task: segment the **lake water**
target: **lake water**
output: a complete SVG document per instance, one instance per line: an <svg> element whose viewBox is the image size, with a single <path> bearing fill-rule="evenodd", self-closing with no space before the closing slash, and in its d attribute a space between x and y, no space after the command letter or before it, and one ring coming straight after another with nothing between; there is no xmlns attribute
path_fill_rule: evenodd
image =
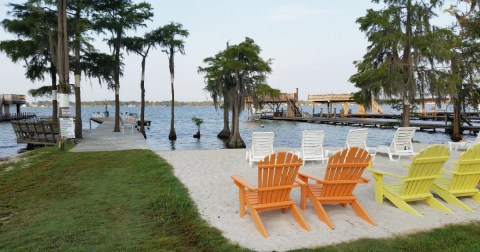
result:
<svg viewBox="0 0 480 252"><path fill-rule="evenodd" d="M177 140L173 142L167 140L170 128L170 107L146 107L146 119L151 120L153 124L146 130L148 145L154 150L182 150L226 148L224 141L217 138L217 134L223 129L223 112L220 108L217 112L214 107L175 107L175 125ZM343 147L348 131L359 127L341 126L296 122L262 120L248 121L246 111L241 116L240 130L241 135L248 147L251 143L251 134L255 131L271 131L275 132L274 146L300 148L302 132L304 130L321 129L325 131L324 146ZM19 149L24 148L26 144L17 144L14 132L9 122L0 123L0 158L16 154ZM394 129L387 129L369 128L369 133L367 141L367 146L389 145L395 131ZM414 136L414 140L424 143L445 143L449 141L449 136L443 133L431 133L417 131ZM104 107L82 107L83 128L88 130L90 126L89 118L92 113L104 111ZM51 108L22 108L22 112L33 112L40 116L51 116ZM205 121L201 126L201 139L192 138L198 129L190 119L195 116L201 118ZM140 113L140 107L121 107L121 113ZM311 112L311 107L304 105L304 111ZM114 108L109 107L110 116L114 114ZM464 136L464 138L473 140L475 136ZM97 126L96 122L91 122L92 129Z"/></svg>

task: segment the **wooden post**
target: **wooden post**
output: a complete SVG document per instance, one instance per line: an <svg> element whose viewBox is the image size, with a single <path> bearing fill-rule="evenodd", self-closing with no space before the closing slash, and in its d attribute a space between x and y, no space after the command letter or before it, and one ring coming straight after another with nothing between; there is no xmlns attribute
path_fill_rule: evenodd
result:
<svg viewBox="0 0 480 252"><path fill-rule="evenodd" d="M346 101L344 102L343 111L343 115L346 116L348 115L348 101Z"/></svg>
<svg viewBox="0 0 480 252"><path fill-rule="evenodd" d="M320 108L320 123L322 121L323 113L323 108Z"/></svg>
<svg viewBox="0 0 480 252"><path fill-rule="evenodd" d="M330 118L332 110L331 112L331 110L332 106L331 108L331 103L329 102L327 102L327 118Z"/></svg>
<svg viewBox="0 0 480 252"><path fill-rule="evenodd" d="M315 112L315 103L312 101L311 105L312 103L312 116L314 116Z"/></svg>
<svg viewBox="0 0 480 252"><path fill-rule="evenodd" d="M333 117L333 118L337 118L336 117L337 112L336 114L336 108L334 108Z"/></svg>

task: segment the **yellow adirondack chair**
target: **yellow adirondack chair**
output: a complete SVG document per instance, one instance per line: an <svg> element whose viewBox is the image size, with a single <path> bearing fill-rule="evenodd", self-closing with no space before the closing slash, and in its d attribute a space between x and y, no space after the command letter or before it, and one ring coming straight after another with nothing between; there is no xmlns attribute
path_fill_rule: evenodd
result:
<svg viewBox="0 0 480 252"><path fill-rule="evenodd" d="M472 196L475 201L480 202L480 191L476 187L480 178L480 144L477 144L469 148L464 152L462 153L457 163L455 164L454 171L444 169L444 171L453 175L450 177L441 177L436 179L431 190L434 192L447 202L461 207L471 212L475 211L458 199L457 197Z"/></svg>
<svg viewBox="0 0 480 252"><path fill-rule="evenodd" d="M412 159L407 176L400 176L396 174L370 169L369 171L373 173L375 180L374 188L376 201L382 203L384 196L399 208L418 216L423 216L406 202L417 201L424 201L433 207L451 214L455 214L453 212L433 197L430 191L433 184L434 180L440 176L440 172L442 167L449 157L449 152L447 148L441 145L433 145L423 150ZM402 180L398 182L384 183L383 178L384 175L396 177Z"/></svg>
<svg viewBox="0 0 480 252"><path fill-rule="evenodd" d="M304 211L306 207L307 196L316 212L319 219L326 223L332 230L335 227L321 204L342 204L344 208L348 204L350 204L359 217L374 225L377 225L367 213L353 193L355 188L358 183L369 183L368 179L361 177L364 171L367 167L371 159L371 155L364 149L357 147L350 147L337 152L329 158L324 178L323 180L303 172L299 172L298 178L307 184L307 187L303 186L301 193L301 199L300 206ZM317 183L314 184L308 183L309 178Z"/></svg>
<svg viewBox="0 0 480 252"><path fill-rule="evenodd" d="M264 160L259 161L258 166L258 185L257 189L240 176L236 175L232 176L235 185L239 186L239 198L240 210L239 212L241 217L245 216L245 205L246 205L258 231L265 237L268 237L268 234L258 212L266 210L282 209L283 213L291 210L292 214L301 227L309 231L311 230L290 196L291 189L300 185L294 184L300 167L302 166L302 160L297 156L291 153L281 152L265 156Z"/></svg>

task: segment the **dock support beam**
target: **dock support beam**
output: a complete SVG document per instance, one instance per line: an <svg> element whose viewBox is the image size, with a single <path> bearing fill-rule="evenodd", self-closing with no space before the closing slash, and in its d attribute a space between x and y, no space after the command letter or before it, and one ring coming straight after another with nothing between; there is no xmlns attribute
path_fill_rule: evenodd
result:
<svg viewBox="0 0 480 252"><path fill-rule="evenodd" d="M16 112L17 114L21 114L21 108L20 110L21 106L20 104L16 104Z"/></svg>
<svg viewBox="0 0 480 252"><path fill-rule="evenodd" d="M5 114L9 114L10 112L10 105L8 104L4 104L3 106L3 110L5 111L3 111Z"/></svg>
<svg viewBox="0 0 480 252"><path fill-rule="evenodd" d="M343 116L347 116L348 114L348 102L346 101L344 102L343 111Z"/></svg>

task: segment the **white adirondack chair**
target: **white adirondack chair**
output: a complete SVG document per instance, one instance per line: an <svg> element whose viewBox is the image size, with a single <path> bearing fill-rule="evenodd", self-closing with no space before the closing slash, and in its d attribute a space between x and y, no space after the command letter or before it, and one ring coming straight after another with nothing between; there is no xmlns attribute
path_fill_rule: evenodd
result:
<svg viewBox="0 0 480 252"><path fill-rule="evenodd" d="M413 149L412 139L416 129L415 127L399 127L396 132L390 146L377 146L377 153L379 151L388 153L388 155L391 161L399 161L402 156L412 156L416 154ZM393 156L398 156L398 159L394 159Z"/></svg>
<svg viewBox="0 0 480 252"><path fill-rule="evenodd" d="M301 152L297 154L302 158L304 166L306 161L322 161L323 164L325 160L328 160L328 158L324 151L323 147L324 135L324 130L304 130L302 135L302 139Z"/></svg>
<svg viewBox="0 0 480 252"><path fill-rule="evenodd" d="M476 144L480 143L480 133L478 134L477 135L477 139L476 137L475 141L467 141L453 142L449 142L449 147L450 151L455 150L455 151L460 150L458 149L464 150Z"/></svg>
<svg viewBox="0 0 480 252"><path fill-rule="evenodd" d="M367 150L372 157L372 161L374 158L376 153L376 149L368 148L366 142L368 134L368 129L352 129L354 130L349 130L347 137L346 144L345 148L358 147Z"/></svg>
<svg viewBox="0 0 480 252"><path fill-rule="evenodd" d="M251 150L247 150L246 155L246 159L249 163L250 167L253 167L253 162L257 162L264 159L268 155L272 154L273 152L274 132L252 132L252 145Z"/></svg>

